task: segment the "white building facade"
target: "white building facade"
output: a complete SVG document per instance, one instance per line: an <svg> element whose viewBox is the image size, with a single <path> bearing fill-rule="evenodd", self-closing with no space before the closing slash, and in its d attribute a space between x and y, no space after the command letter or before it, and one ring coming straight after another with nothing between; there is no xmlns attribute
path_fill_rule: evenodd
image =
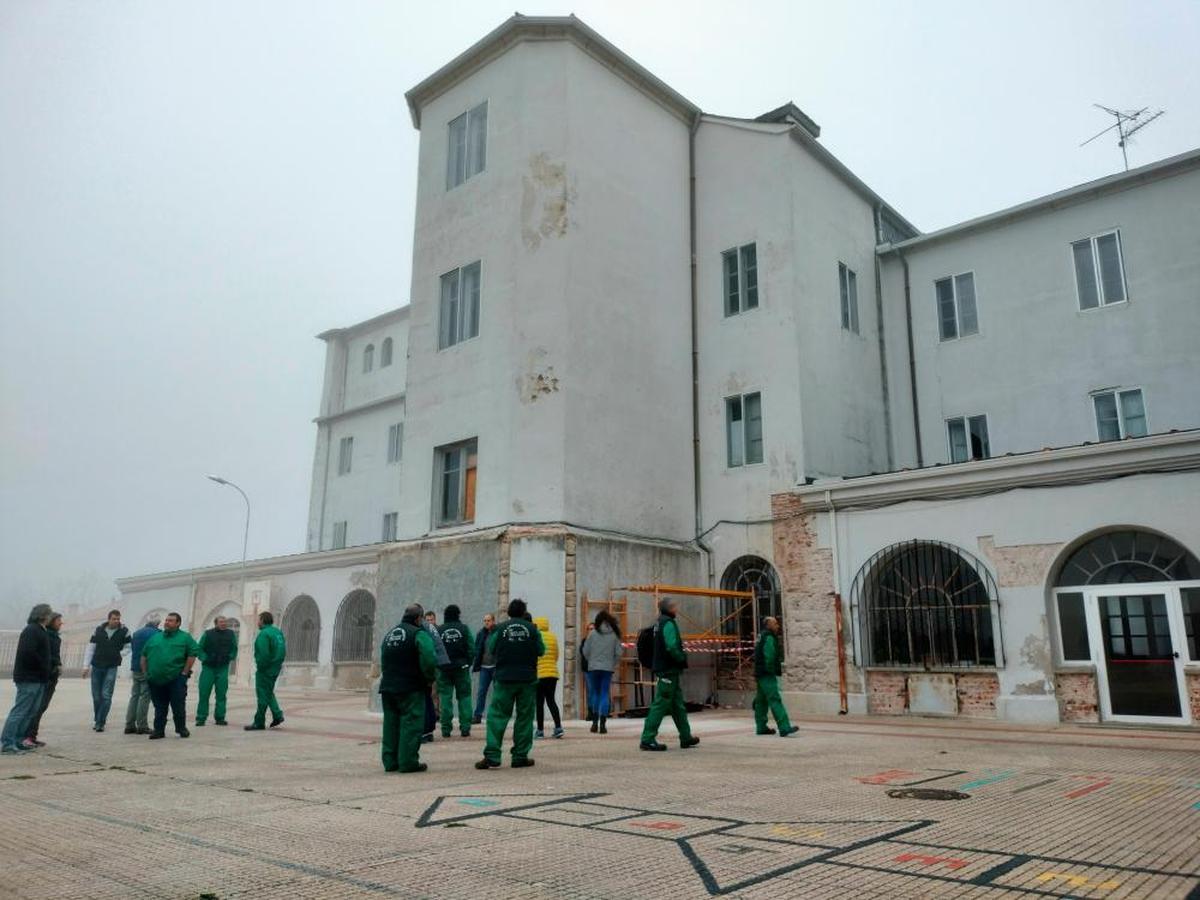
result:
<svg viewBox="0 0 1200 900"><path fill-rule="evenodd" d="M1195 152L924 236L820 145L818 126L791 103L752 119L707 114L573 17L514 17L407 93L420 140L411 304L366 322L328 332L306 555L370 554L371 629L377 638L409 602L461 605L470 622L524 595L564 639L562 694L576 710L578 637L598 605L618 597L630 628L649 620L648 604L619 588L658 582L755 590L759 600L744 618L784 617L792 700L813 711L934 712L1052 720L1080 665L1091 665L1096 718L1111 718L1104 657L1065 662L1047 585L998 605L1008 577L986 547L1072 545L1078 538L1140 526L1195 553L1200 542L1170 498L1200 495L1187 442L1153 435L1200 426L1200 365L1190 347L1200 332L1200 156ZM956 627L927 627L907 652L878 664L871 596L851 599L851 585L877 591L889 546L927 539L951 549L926 552L930 566L968 552L984 583L991 649L971 655L943 652ZM1000 504L958 484L957 526L933 527L945 481L986 484L1001 455L1122 439L1097 451L1107 460L1153 444L1156 465L1108 516L1103 465L1062 450L1023 464L1019 478L1053 469L1057 503L1080 503L1050 531L1036 507ZM897 471L956 462L919 483L900 516L891 504L860 498L851 517L837 520L838 497ZM298 597L313 597L324 629L354 587L348 582L311 590L270 562L270 602L284 617ZM314 672L296 672L296 682L337 684L334 642L321 637ZM742 696L701 664L688 685L689 699ZM1187 596L1176 589L1165 614L1187 638ZM721 615L719 607L684 604L703 632ZM1190 719L1185 655L1180 656L1181 721ZM1041 666L1021 654L1031 636L1047 649ZM1093 488L1080 500L1062 466ZM1099 621L1095 597L1085 602L1088 628ZM890 702L868 702L872 690L892 692Z"/></svg>

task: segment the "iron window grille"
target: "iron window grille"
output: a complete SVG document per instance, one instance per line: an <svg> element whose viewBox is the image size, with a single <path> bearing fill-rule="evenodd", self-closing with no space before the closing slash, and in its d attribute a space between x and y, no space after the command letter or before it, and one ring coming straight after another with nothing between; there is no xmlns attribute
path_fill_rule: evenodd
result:
<svg viewBox="0 0 1200 900"><path fill-rule="evenodd" d="M1200 560L1172 539L1146 531L1127 530L1107 532L1090 539L1074 551L1062 566L1055 587L1073 587L1093 585L1145 583L1200 580Z"/></svg>
<svg viewBox="0 0 1200 900"><path fill-rule="evenodd" d="M778 619L782 625L782 595L776 571L770 563L756 556L744 556L735 560L726 568L721 580L721 589L751 592L756 596L753 607L745 606L743 600L731 599L722 601L723 633L749 635L756 633L754 618L761 625L763 619L769 616Z"/></svg>
<svg viewBox="0 0 1200 900"><path fill-rule="evenodd" d="M363 662L371 660L374 642L375 597L368 591L360 589L352 592L343 600L336 617L333 656L334 662Z"/></svg>
<svg viewBox="0 0 1200 900"><path fill-rule="evenodd" d="M975 557L948 543L914 540L894 544L876 553L861 569L851 588L852 615L857 609L865 665L876 667L936 669L1003 666L1002 636L995 633L1000 620L997 589L989 570Z"/></svg>
<svg viewBox="0 0 1200 900"><path fill-rule="evenodd" d="M310 596L302 595L295 598L289 605L283 614L282 629L286 640L288 662L314 663L318 661L318 655L320 631L320 614L316 603Z"/></svg>

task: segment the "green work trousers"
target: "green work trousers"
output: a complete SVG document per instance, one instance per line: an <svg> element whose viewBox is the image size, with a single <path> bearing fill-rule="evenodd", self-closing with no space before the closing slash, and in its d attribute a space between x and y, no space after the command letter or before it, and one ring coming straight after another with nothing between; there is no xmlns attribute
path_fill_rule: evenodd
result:
<svg viewBox="0 0 1200 900"><path fill-rule="evenodd" d="M646 717L640 741L646 743L655 740L662 720L667 714L671 716L677 729L681 743L690 740L691 736L681 682L681 672L666 672L658 675L654 698Z"/></svg>
<svg viewBox="0 0 1200 900"><path fill-rule="evenodd" d="M269 674L260 670L256 673L255 684L257 706L253 724L261 726L265 724L265 715L267 708L271 711L273 720L283 719L283 713L275 697L274 688L279 672Z"/></svg>
<svg viewBox="0 0 1200 900"><path fill-rule="evenodd" d="M218 721L224 721L226 717L226 703L228 686L229 664L218 666L203 665L199 681L199 696L196 709L196 720L198 724L204 723L207 719L209 707L209 697L215 687L215 707L214 718Z"/></svg>
<svg viewBox="0 0 1200 900"><path fill-rule="evenodd" d="M493 762L500 763L502 756L501 748L505 731L515 706L515 718L513 726L511 757L513 761L528 758L533 744L533 722L536 703L537 681L528 683L493 682L492 693L487 715L487 732L484 757Z"/></svg>
<svg viewBox="0 0 1200 900"><path fill-rule="evenodd" d="M399 693L382 692L383 724L381 747L381 758L385 771L413 772L418 770L420 739L424 728L425 694L419 690Z"/></svg>
<svg viewBox="0 0 1200 900"><path fill-rule="evenodd" d="M472 685L469 667L463 667L450 672L438 671L437 681L440 709L440 723L443 736L450 736L453 724L454 698L457 692L459 725L461 733L465 735L469 733L472 719Z"/></svg>
<svg viewBox="0 0 1200 900"><path fill-rule="evenodd" d="M757 686L753 707L756 729L759 734L764 733L768 726L768 709L774 717L780 733L784 733L791 729L790 721L780 695L777 676L765 675L757 677Z"/></svg>

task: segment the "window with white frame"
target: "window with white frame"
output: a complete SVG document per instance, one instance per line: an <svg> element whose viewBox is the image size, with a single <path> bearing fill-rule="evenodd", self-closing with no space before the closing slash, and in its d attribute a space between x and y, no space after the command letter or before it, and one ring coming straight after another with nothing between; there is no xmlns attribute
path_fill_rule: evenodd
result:
<svg viewBox="0 0 1200 900"><path fill-rule="evenodd" d="M397 536L398 512L390 512L383 515L382 536L382 541L386 542L395 541Z"/></svg>
<svg viewBox="0 0 1200 900"><path fill-rule="evenodd" d="M1142 391L1136 388L1100 391L1092 394L1098 437L1100 441L1110 441L1130 437L1139 437L1148 434L1148 426Z"/></svg>
<svg viewBox="0 0 1200 900"><path fill-rule="evenodd" d="M1083 310L1124 302L1127 298L1125 284L1120 236L1117 230L1071 243L1079 307Z"/></svg>
<svg viewBox="0 0 1200 900"><path fill-rule="evenodd" d="M724 251L723 256L724 311L727 317L758 307L758 298L756 244L751 243Z"/></svg>
<svg viewBox="0 0 1200 900"><path fill-rule="evenodd" d="M985 415L950 418L946 420L951 462L955 463L989 458L990 454L987 420Z"/></svg>
<svg viewBox="0 0 1200 900"><path fill-rule="evenodd" d="M476 475L477 467L477 440L471 440L435 449L435 472L436 478L434 504L436 526L443 527L471 523L475 516Z"/></svg>
<svg viewBox="0 0 1200 900"><path fill-rule="evenodd" d="M373 370L374 351L375 349L373 344L368 344L363 351L363 373L369 373Z"/></svg>
<svg viewBox="0 0 1200 900"><path fill-rule="evenodd" d="M727 465L731 468L763 462L763 447L761 394L757 392L725 398L727 433Z"/></svg>
<svg viewBox="0 0 1200 900"><path fill-rule="evenodd" d="M441 291L439 337L439 349L445 349L461 342L477 336L479 327L481 264L479 261L444 274L441 278Z"/></svg>
<svg viewBox="0 0 1200 900"><path fill-rule="evenodd" d="M398 423L389 426L388 437L387 461L389 464L401 462L402 457L403 423Z"/></svg>
<svg viewBox="0 0 1200 900"><path fill-rule="evenodd" d="M488 105L486 101L449 122L449 145L447 169L447 189L454 188L474 176L483 172L486 166L487 120Z"/></svg>
<svg viewBox="0 0 1200 900"><path fill-rule="evenodd" d="M936 280L935 285L941 341L946 341L977 333L978 325L974 279L973 271Z"/></svg>
<svg viewBox="0 0 1200 900"><path fill-rule="evenodd" d="M858 302L856 280L856 274L844 264L838 262L841 310L841 327L857 334L859 330Z"/></svg>
<svg viewBox="0 0 1200 900"><path fill-rule="evenodd" d="M338 475L345 475L351 472L353 448L353 437L342 437L339 445L338 468Z"/></svg>
<svg viewBox="0 0 1200 900"><path fill-rule="evenodd" d="M393 355L393 339L389 337L384 339L381 346L380 361L380 368L392 365Z"/></svg>
<svg viewBox="0 0 1200 900"><path fill-rule="evenodd" d="M333 549L344 549L347 545L347 520L333 522Z"/></svg>

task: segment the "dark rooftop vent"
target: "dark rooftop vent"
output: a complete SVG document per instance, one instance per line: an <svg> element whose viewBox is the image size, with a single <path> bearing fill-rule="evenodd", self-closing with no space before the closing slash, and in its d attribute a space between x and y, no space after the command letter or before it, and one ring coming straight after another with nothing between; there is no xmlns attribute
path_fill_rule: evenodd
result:
<svg viewBox="0 0 1200 900"><path fill-rule="evenodd" d="M814 138L819 138L820 132L820 127L791 101L775 109L756 117L755 121L778 123L788 123L800 126Z"/></svg>

